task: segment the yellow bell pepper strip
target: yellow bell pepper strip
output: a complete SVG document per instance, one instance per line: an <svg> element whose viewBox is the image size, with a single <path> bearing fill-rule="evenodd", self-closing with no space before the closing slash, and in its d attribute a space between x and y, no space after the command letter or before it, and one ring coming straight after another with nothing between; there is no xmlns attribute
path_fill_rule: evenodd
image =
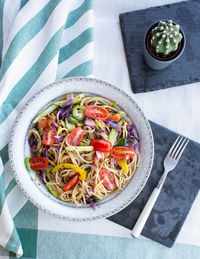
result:
<svg viewBox="0 0 200 259"><path fill-rule="evenodd" d="M112 107L114 107L118 105L118 103L117 102L113 102L112 105Z"/></svg>
<svg viewBox="0 0 200 259"><path fill-rule="evenodd" d="M62 131L61 132L62 127L60 125L57 130L57 134L58 136L61 135Z"/></svg>
<svg viewBox="0 0 200 259"><path fill-rule="evenodd" d="M122 169L125 175L129 174L128 173L128 168L127 161L124 159L117 159L117 162Z"/></svg>
<svg viewBox="0 0 200 259"><path fill-rule="evenodd" d="M55 173L58 169L65 168L71 169L79 173L80 175L80 180L85 180L86 178L86 176L87 172L79 167L75 165L68 163L62 163L56 166L52 169L52 173Z"/></svg>

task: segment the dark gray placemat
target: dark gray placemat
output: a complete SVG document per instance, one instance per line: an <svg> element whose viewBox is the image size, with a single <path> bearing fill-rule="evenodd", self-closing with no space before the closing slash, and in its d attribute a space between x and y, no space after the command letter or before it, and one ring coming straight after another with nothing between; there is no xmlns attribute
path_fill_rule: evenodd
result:
<svg viewBox="0 0 200 259"><path fill-rule="evenodd" d="M120 22L123 38L127 61L131 84L133 92L136 93L147 92L191 83L200 81L200 50L199 46L200 38L200 0L195 0L193 1L187 1L136 11L120 14ZM186 47L184 52L180 58L167 68L161 71L152 70L145 64L143 53L143 43L145 32L152 23L159 20L169 20L173 19L176 23L180 24L184 31L186 36Z"/></svg>
<svg viewBox="0 0 200 259"><path fill-rule="evenodd" d="M147 237L168 247L172 247L176 239L195 199L200 188L200 144L193 141L190 141L175 169L171 172L169 174L159 196L142 232L142 235ZM142 210L163 172L163 161L168 151L174 142L178 135L178 134L150 121L154 137L155 147L155 153L154 162L151 174L146 185L139 195L130 205L120 212L110 217L109 220L113 221L131 230L135 224Z"/></svg>

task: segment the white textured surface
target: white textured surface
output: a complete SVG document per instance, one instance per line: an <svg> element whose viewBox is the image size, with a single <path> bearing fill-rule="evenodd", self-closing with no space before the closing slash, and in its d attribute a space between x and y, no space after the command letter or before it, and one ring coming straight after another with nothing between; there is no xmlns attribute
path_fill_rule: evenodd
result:
<svg viewBox="0 0 200 259"><path fill-rule="evenodd" d="M107 81L125 90L128 94L133 96L148 118L162 125L186 136L200 143L200 104L199 100L200 92L200 83L196 83L143 94L132 94L124 51L119 24L119 14L125 12L176 2L171 0L164 1L160 0L151 1L139 0L141 1L125 0L127 1L119 0L95 0L94 11L95 18L94 57L94 76ZM200 194L199 194L190 212L178 237L177 242L191 244L200 245L200 217L196 215L200 215ZM98 231L94 221L92 231L97 234L117 235L124 236L129 236L129 233L124 228L113 223L108 223L103 219L100 223L102 231ZM88 227L86 223L80 230L87 232Z"/></svg>

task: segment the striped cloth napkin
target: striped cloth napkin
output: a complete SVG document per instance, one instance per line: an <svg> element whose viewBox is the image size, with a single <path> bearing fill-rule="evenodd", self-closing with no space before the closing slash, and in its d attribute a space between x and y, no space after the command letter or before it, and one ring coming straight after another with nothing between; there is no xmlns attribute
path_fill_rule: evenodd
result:
<svg viewBox="0 0 200 259"><path fill-rule="evenodd" d="M21 108L32 95L48 84L58 79L73 76L86 76L91 75L92 71L93 45L93 11L92 0L14 0L1 0L0 3L0 141L0 245L10 251L14 252L18 258L23 254L23 250L13 219L27 201L26 199L18 188L12 175L8 158L8 150L9 134L16 116Z"/></svg>

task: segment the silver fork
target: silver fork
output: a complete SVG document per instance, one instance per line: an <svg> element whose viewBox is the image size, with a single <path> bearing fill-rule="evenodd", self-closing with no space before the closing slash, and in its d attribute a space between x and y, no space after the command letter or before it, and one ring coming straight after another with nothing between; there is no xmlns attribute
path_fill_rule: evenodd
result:
<svg viewBox="0 0 200 259"><path fill-rule="evenodd" d="M189 141L189 140L183 137L179 136L178 137L170 149L166 156L164 160L164 172L159 181L158 184L154 189L137 221L131 233L132 237L139 237L146 222L148 218L162 188L166 178L169 172L173 170L176 166L179 160Z"/></svg>

